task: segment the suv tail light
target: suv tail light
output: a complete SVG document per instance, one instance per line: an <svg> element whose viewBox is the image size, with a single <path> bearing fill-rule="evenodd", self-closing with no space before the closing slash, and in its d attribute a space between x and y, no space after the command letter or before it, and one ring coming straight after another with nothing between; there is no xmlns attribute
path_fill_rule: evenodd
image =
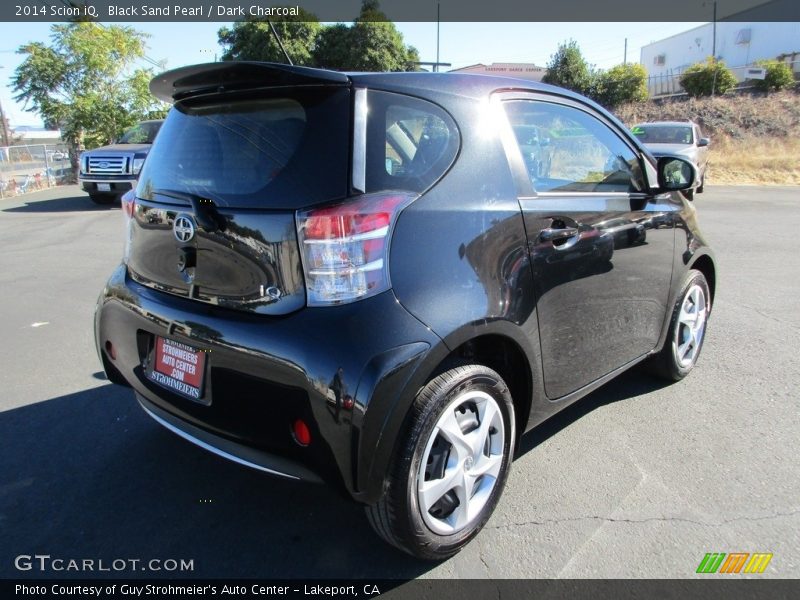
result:
<svg viewBox="0 0 800 600"><path fill-rule="evenodd" d="M391 234L398 215L417 196L409 193L393 192L366 195L339 205L297 212L297 225L305 276L309 306L323 306L350 302L368 297L389 289L388 256Z"/></svg>

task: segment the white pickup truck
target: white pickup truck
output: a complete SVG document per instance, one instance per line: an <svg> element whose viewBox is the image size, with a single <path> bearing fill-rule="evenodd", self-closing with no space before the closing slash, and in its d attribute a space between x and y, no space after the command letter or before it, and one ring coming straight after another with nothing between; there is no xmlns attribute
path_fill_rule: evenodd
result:
<svg viewBox="0 0 800 600"><path fill-rule="evenodd" d="M80 161L79 181L84 191L88 193L92 201L98 204L111 204L117 201L124 193L132 188L138 176L145 159L162 124L163 120L150 120L142 122L125 132L117 143L86 151L81 154Z"/></svg>

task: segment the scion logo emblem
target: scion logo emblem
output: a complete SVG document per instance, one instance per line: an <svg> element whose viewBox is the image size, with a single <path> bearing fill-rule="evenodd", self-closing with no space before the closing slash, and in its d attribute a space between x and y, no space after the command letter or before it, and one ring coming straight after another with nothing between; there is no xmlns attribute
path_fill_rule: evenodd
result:
<svg viewBox="0 0 800 600"><path fill-rule="evenodd" d="M194 237L195 231L194 223L191 217L182 213L176 217L173 227L173 232L176 239L180 242L184 243L189 241Z"/></svg>

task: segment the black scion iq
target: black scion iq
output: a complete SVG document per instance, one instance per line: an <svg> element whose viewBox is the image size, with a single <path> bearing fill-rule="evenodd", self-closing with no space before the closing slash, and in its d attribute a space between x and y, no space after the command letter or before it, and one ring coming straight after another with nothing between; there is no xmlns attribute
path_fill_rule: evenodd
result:
<svg viewBox="0 0 800 600"><path fill-rule="evenodd" d="M124 257L99 298L95 323L97 347L110 381L132 387L142 408L159 423L188 440L236 462L288 479L329 482L363 505L376 532L388 542L419 557L439 560L455 553L480 531L499 501L519 436L641 360L667 379L680 380L692 369L700 352L714 292L715 268L712 255L697 227L694 208L677 190L692 188L697 174L691 163L676 157L655 160L618 121L592 102L561 89L519 80L454 74L347 74L274 64L238 62L185 67L162 74L150 84L155 96L174 103L141 173L137 189L123 200L127 231Z"/></svg>

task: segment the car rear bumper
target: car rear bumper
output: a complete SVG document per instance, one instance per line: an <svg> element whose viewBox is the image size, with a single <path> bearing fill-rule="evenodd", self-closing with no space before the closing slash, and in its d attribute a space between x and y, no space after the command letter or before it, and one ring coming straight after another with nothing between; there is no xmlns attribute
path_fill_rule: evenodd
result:
<svg viewBox="0 0 800 600"><path fill-rule="evenodd" d="M162 425L192 442L232 460L277 475L312 481L321 479L343 489L358 501L373 502L382 488L382 464L393 445L397 427L386 430L386 423L397 423L395 411L405 410L415 394L420 367L441 341L397 302L391 291L356 303L327 308L307 308L283 317L263 317L205 305L155 291L128 279L123 265L113 273L99 299L95 317L95 333L98 352L111 381L131 385L144 409ZM205 383L200 401L190 400L152 381L147 375L155 336L172 339L206 352ZM301 418L310 429L312 442L304 448L295 441L291 426Z"/></svg>
<svg viewBox="0 0 800 600"><path fill-rule="evenodd" d="M266 453L245 445L234 442L221 436L215 435L178 418L152 403L136 392L136 398L144 411L157 422L169 430L188 441L222 457L238 463L270 474L295 480L301 480L313 482L322 482L318 475L298 463L287 460L275 455Z"/></svg>

